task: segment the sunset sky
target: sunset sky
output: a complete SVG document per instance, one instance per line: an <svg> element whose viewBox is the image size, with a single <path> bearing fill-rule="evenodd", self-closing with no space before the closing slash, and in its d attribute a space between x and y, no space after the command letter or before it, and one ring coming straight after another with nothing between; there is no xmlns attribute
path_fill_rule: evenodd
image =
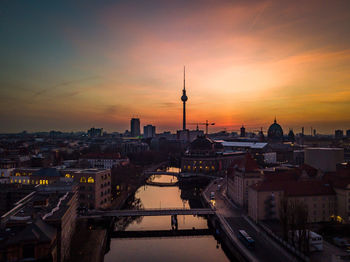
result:
<svg viewBox="0 0 350 262"><path fill-rule="evenodd" d="M350 129L350 1L312 1L221 1L217 0L199 1L184 0L180 1L109 1L67 0L53 1L3 0L0 4L0 132L39 131L59 130L66 131L86 130L91 127L102 127L108 131L123 131L130 128L130 118L136 116L141 119L141 125L152 124L157 126L157 131L169 130L174 131L182 127L182 106L180 98L183 85L183 66L186 65L188 123L203 122L207 119L217 124L210 131L237 130L243 123L249 131L262 127L266 130L276 116L286 133L290 128L299 133L303 125L308 133L311 126L321 133L333 133L335 129Z"/></svg>

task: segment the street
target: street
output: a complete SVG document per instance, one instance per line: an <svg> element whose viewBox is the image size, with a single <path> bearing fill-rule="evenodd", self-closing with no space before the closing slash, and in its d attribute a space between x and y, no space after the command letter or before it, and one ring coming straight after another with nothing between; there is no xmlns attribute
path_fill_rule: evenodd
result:
<svg viewBox="0 0 350 262"><path fill-rule="evenodd" d="M289 253L280 247L279 247L277 243L272 243L273 240L267 238L265 234L256 227L254 227L243 217L244 213L242 210L234 206L234 204L225 197L225 180L224 179L220 180L217 180L216 183L212 183L207 189L205 193L209 198L210 192L215 192L215 201L216 213L222 215L225 219L237 237L238 230L243 229L254 239L255 243L255 248L251 250L246 248L246 251L250 252L252 256L256 258L259 261L276 261L274 262L283 261L297 261ZM218 185L220 185L220 189L218 191Z"/></svg>

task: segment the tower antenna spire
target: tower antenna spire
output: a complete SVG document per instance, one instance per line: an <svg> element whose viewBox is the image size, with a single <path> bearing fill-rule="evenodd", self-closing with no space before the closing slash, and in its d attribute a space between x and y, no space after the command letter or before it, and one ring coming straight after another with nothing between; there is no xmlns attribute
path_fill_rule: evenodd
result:
<svg viewBox="0 0 350 262"><path fill-rule="evenodd" d="M185 65L184 67L184 91L185 89Z"/></svg>
<svg viewBox="0 0 350 262"><path fill-rule="evenodd" d="M182 91L182 95L181 99L183 103L183 130L186 130L186 102L188 99L187 94L186 96L185 81L185 65L184 67L184 86Z"/></svg>

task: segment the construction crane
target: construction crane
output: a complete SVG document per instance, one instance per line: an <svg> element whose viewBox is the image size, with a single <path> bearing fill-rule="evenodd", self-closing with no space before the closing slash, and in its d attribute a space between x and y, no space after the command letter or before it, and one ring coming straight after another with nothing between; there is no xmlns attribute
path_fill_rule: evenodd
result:
<svg viewBox="0 0 350 262"><path fill-rule="evenodd" d="M208 126L211 125L215 125L215 123L209 123L209 122L207 119L205 123L189 123L189 125L196 125L197 126L197 130L198 130L198 126L201 125L205 125L206 127L206 136L208 133Z"/></svg>

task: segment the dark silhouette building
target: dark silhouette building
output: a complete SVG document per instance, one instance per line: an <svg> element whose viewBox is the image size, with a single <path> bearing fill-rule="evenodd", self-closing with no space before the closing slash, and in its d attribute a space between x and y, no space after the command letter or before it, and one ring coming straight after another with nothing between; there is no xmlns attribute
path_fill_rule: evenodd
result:
<svg viewBox="0 0 350 262"><path fill-rule="evenodd" d="M343 130L335 130L335 138L338 139L342 139L344 135L343 132Z"/></svg>
<svg viewBox="0 0 350 262"><path fill-rule="evenodd" d="M274 123L269 127L268 132L268 140L271 142L282 142L283 140L283 130L281 126L277 123L276 118L275 117Z"/></svg>
<svg viewBox="0 0 350 262"><path fill-rule="evenodd" d="M240 137L245 137L246 135L245 128L242 124L242 127L240 129Z"/></svg>
<svg viewBox="0 0 350 262"><path fill-rule="evenodd" d="M155 137L156 129L156 127L152 125L148 125L144 126L144 132L143 137L146 138L150 138Z"/></svg>
<svg viewBox="0 0 350 262"><path fill-rule="evenodd" d="M134 137L140 136L140 119L138 118L132 118L131 121L131 136Z"/></svg>

